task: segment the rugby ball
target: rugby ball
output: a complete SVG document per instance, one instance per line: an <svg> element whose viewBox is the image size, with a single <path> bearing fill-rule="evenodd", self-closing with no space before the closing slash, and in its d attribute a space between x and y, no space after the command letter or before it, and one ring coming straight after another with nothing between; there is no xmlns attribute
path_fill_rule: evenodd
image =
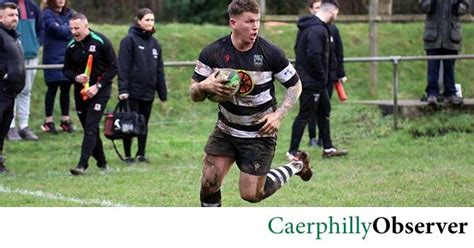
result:
<svg viewBox="0 0 474 248"><path fill-rule="evenodd" d="M224 80L223 84L230 87L233 87L234 89L231 95L227 96L221 96L214 94L208 94L207 97L210 101L217 102L224 102L230 100L235 95L239 92L239 87L240 89L241 82L238 71L233 69L219 69L216 78Z"/></svg>

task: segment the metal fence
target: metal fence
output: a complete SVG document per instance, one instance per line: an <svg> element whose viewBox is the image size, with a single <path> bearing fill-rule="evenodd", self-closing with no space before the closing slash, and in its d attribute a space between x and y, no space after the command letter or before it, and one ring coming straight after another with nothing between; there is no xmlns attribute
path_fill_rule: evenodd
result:
<svg viewBox="0 0 474 248"><path fill-rule="evenodd" d="M374 57L352 57L344 58L344 63L360 63L377 62L375 63L384 62L392 62L392 75L393 97L393 128L398 130L398 121L399 117L398 108L399 75L399 67L400 62L405 61L415 61L449 59L474 59L474 54L470 54L466 55L454 55L432 56L396 56ZM163 63L167 67L190 67L196 65L196 61L172 61ZM26 69L61 69L63 65L61 64L57 64L55 65L48 65L26 66ZM294 63L294 59L291 59L290 62Z"/></svg>

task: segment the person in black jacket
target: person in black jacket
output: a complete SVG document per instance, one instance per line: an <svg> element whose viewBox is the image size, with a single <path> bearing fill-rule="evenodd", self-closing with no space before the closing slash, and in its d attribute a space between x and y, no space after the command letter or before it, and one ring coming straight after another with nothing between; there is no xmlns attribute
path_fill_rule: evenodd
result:
<svg viewBox="0 0 474 248"><path fill-rule="evenodd" d="M19 35L15 29L18 23L18 9L16 4L12 3L0 3L0 173L8 172L5 166L5 158L3 155L3 151L4 141L9 129L13 116L15 98L23 89L25 85L26 72L25 67L25 60L22 47L18 39Z"/></svg>
<svg viewBox="0 0 474 248"><path fill-rule="evenodd" d="M82 175L88 167L88 161L91 155L96 159L98 167L102 170L107 170L107 164L99 131L99 125L106 106L107 102L110 97L112 85L112 80L117 73L117 67L116 56L111 42L102 34L88 28L88 21L85 15L80 13L75 13L70 20L70 26L74 40L70 42L66 50L63 72L66 77L74 83L74 93L76 108L80 122L84 130L80 159L76 167L73 168L69 171L74 175ZM89 55L93 56L92 68L89 77L85 72L87 62ZM88 82L90 86L87 89L86 85Z"/></svg>
<svg viewBox="0 0 474 248"><path fill-rule="evenodd" d="M131 110L143 115L148 125L156 90L161 101L167 101L167 93L164 70L161 47L157 39L153 37L155 30L154 26L155 22L154 14L150 9L144 8L138 11L135 18L136 23L130 27L128 34L121 42L118 58L119 68L119 100L128 100ZM125 162L130 165L136 159L140 162L147 162L148 158L145 155L147 133L138 137L138 150L134 159L131 155L132 138L124 138Z"/></svg>
<svg viewBox="0 0 474 248"><path fill-rule="evenodd" d="M469 9L470 0L446 0L442 1L428 0L419 0L419 7L422 12L426 14L425 29L423 37L424 45L427 55L457 55L461 47L461 15L468 13ZM444 94L446 102L455 105L461 105L464 101L456 95L455 78L455 59L445 59L443 62L443 72ZM428 79L428 83L426 89L427 101L429 105L435 106L438 104L437 97L439 94L439 84L438 84L440 65L440 60L429 60L427 73Z"/></svg>
<svg viewBox="0 0 474 248"><path fill-rule="evenodd" d="M343 45L339 30L335 24L328 24L331 37L331 48L330 61L329 80L327 84L327 89L329 98L331 100L335 82L340 81L344 83L347 79L344 68L344 60ZM309 146L314 147L321 146L322 142L321 137L318 139L316 139L316 116L313 117L308 124L309 142ZM321 4L321 0L308 0L308 5L310 13L314 15L319 11Z"/></svg>
<svg viewBox="0 0 474 248"><path fill-rule="evenodd" d="M347 150L338 150L333 146L330 135L330 124L329 117L331 108L328 93L326 89L329 78L330 49L330 33L328 25L332 23L337 17L339 10L337 0L323 0L320 11L315 15L303 16L298 22L299 29L295 46L296 62L296 69L301 79L303 86L303 90L300 99L300 109L298 114L293 123L291 141L289 150L287 154L288 159L292 159L297 152L306 124L316 115L320 134L323 144L323 157L329 157L347 155Z"/></svg>

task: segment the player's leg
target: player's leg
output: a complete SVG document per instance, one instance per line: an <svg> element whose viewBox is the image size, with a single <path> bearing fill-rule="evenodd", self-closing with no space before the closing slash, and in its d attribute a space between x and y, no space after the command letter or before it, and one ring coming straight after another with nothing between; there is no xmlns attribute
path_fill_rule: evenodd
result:
<svg viewBox="0 0 474 248"><path fill-rule="evenodd" d="M200 199L202 207L221 207L221 193L220 188L224 179L235 160L234 157L224 156L218 156L207 154L204 156L201 184Z"/></svg>
<svg viewBox="0 0 474 248"><path fill-rule="evenodd" d="M301 177L304 181L308 181L311 177L312 173L307 154L303 152L300 152L295 155L295 160L288 163L280 167L269 170L264 176L253 175L243 172L240 173L239 185L241 198L252 203L258 202L272 195L286 183L292 176L297 175Z"/></svg>
<svg viewBox="0 0 474 248"><path fill-rule="evenodd" d="M303 157L300 152L294 154L294 160L278 168L271 169L271 165L274 155L276 144L276 137L268 137L266 138L244 139L236 139L235 144L238 151L237 164L241 172L240 174L239 185L241 198L250 202L258 202L273 194L294 175L301 172L305 168L312 174L309 164L309 160L307 154ZM311 176L306 175L308 181Z"/></svg>
<svg viewBox="0 0 474 248"><path fill-rule="evenodd" d="M200 199L202 207L221 207L221 193L220 188L224 179L230 168L235 161L235 156L236 152L234 147L230 140L232 139L230 136L223 133L216 127L209 137L205 149L205 155L203 163L203 170L201 184Z"/></svg>

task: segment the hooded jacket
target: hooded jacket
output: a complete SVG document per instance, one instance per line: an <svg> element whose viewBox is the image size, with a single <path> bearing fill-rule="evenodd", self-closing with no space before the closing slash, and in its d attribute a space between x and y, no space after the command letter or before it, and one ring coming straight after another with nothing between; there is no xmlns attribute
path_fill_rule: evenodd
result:
<svg viewBox="0 0 474 248"><path fill-rule="evenodd" d="M296 62L295 66L303 84L303 88L315 90L320 90L325 88L328 81L330 50L330 34L328 26L315 15L308 15L300 18L297 25L298 27L298 32L295 47Z"/></svg>
<svg viewBox="0 0 474 248"><path fill-rule="evenodd" d="M419 0L419 7L422 12L426 13L425 28L423 37L425 50L436 49L442 48L457 51L461 50L461 42L462 38L461 33L461 16L467 13L469 9L470 0Z"/></svg>
<svg viewBox="0 0 474 248"><path fill-rule="evenodd" d="M344 58L343 45L342 40L340 36L339 30L335 24L331 24L329 27L331 37L331 47L329 76L329 80L333 81L337 80L346 76L344 66Z"/></svg>
<svg viewBox="0 0 474 248"><path fill-rule="evenodd" d="M9 97L15 97L21 92L25 85L25 77L26 73L25 69L24 56L22 47L18 39L19 35L15 29L9 30L0 22L0 94Z"/></svg>
<svg viewBox="0 0 474 248"><path fill-rule="evenodd" d="M132 25L129 30L128 35L121 41L118 58L119 70L119 94L128 93L130 98L135 99L149 101L153 101L156 91L161 101L167 101L167 93L161 47L158 41L153 36L153 32L148 32L143 30L136 25Z"/></svg>

